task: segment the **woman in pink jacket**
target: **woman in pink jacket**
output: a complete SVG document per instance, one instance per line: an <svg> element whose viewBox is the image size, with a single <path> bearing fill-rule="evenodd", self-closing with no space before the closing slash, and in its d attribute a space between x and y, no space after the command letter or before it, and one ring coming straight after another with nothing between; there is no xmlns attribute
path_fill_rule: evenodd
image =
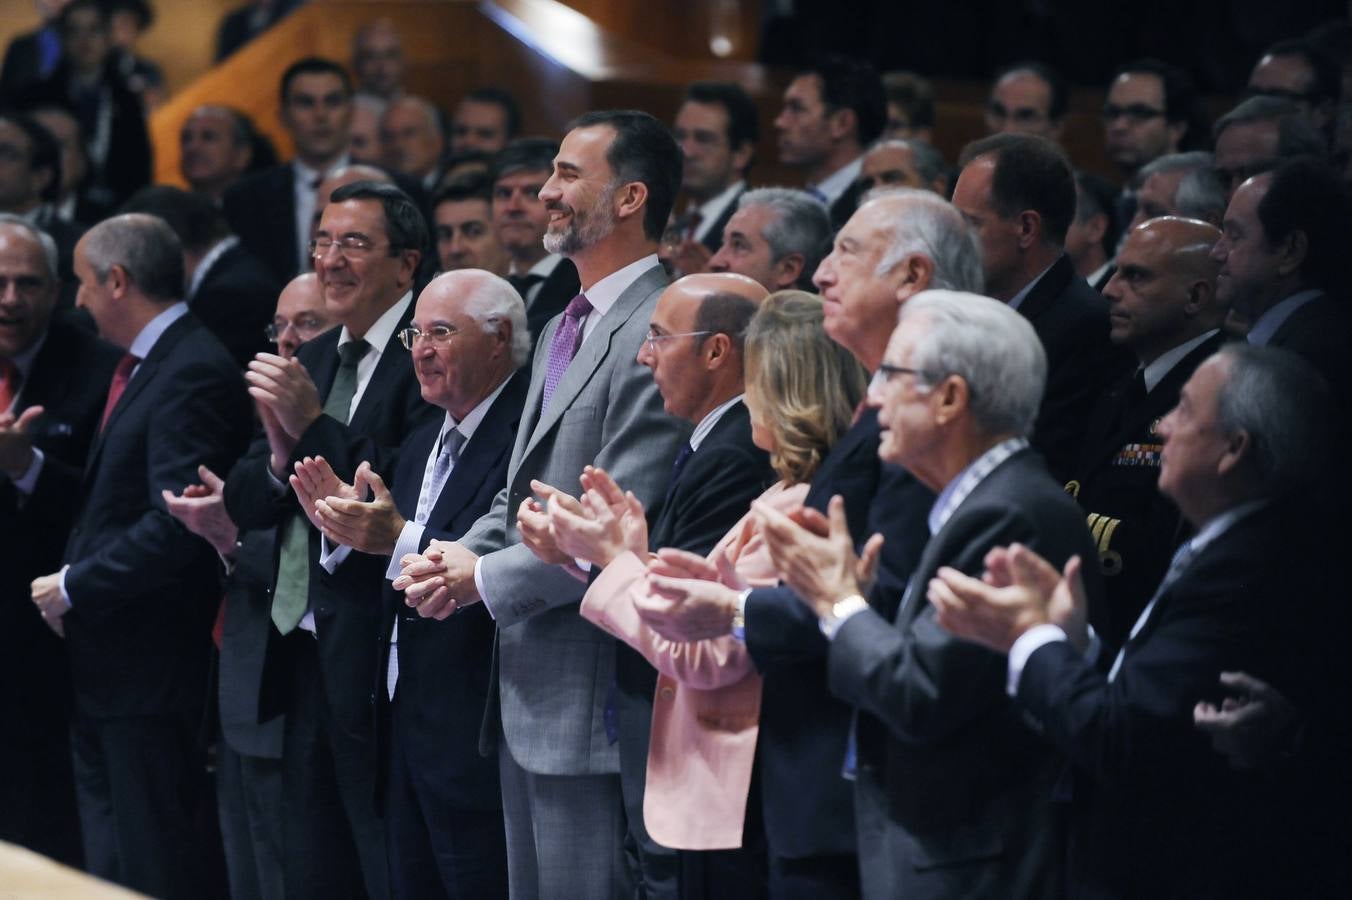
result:
<svg viewBox="0 0 1352 900"><path fill-rule="evenodd" d="M560 550L604 567L583 598L582 615L640 652L658 671L644 799L644 821L649 835L661 845L686 850L714 850L740 847L758 731L761 682L744 645L730 636L687 644L668 641L643 623L634 604L647 593L648 534L642 505L600 470L589 469L583 476L583 514L549 503L550 526ZM857 362L822 330L822 299L802 291L781 291L766 299L748 327L745 342L745 402L751 418L753 443L770 453L772 466L781 479L759 498L786 512L801 505L813 474L834 442L847 428L866 387L866 375ZM737 589L777 583L778 577L763 546L755 516L748 512L709 553L706 573Z"/></svg>

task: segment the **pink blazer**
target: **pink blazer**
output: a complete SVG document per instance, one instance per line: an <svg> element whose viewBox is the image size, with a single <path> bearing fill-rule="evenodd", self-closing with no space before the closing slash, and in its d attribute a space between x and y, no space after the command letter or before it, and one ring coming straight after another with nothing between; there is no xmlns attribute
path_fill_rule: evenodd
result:
<svg viewBox="0 0 1352 900"><path fill-rule="evenodd" d="M658 670L645 788L644 823L650 836L659 844L677 849L710 850L740 847L758 729L762 685L744 645L730 636L690 643L670 642L642 623L632 601L646 592L646 566L636 555L626 552L606 567L587 590L580 609L584 617L636 649ZM725 554L742 578L754 586L773 584L778 580L750 511L709 553L712 561ZM782 511L798 507L807 494L806 483L785 487L781 481L760 497Z"/></svg>

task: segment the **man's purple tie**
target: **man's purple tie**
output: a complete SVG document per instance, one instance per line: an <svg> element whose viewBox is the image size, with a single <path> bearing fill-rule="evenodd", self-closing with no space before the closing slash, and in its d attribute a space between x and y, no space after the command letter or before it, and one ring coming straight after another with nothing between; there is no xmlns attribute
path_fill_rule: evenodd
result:
<svg viewBox="0 0 1352 900"><path fill-rule="evenodd" d="M548 358L542 397L541 410L547 409L555 389L573 358L580 344L582 318L592 311L593 307L582 293L572 299L564 310L563 318L552 337Z"/></svg>

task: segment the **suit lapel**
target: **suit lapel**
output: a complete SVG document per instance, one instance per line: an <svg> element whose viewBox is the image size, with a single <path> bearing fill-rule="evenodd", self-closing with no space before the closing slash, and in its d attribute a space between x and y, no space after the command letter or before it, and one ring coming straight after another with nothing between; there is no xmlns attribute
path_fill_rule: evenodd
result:
<svg viewBox="0 0 1352 900"><path fill-rule="evenodd" d="M452 522L474 497L478 487L503 454L510 452L513 426L518 422L526 376L519 369L494 402L468 442L429 514L429 522Z"/></svg>
<svg viewBox="0 0 1352 900"><path fill-rule="evenodd" d="M405 365L411 365L410 356L399 341L398 333L412 317L414 306L410 304L399 324L387 340L374 371L348 424L358 433L365 433L374 430L372 419L381 413L380 405L393 399L392 385ZM329 354L335 364L324 393L325 397L337 373L337 352Z"/></svg>
<svg viewBox="0 0 1352 900"><path fill-rule="evenodd" d="M1037 318L1050 307L1066 288L1071 278L1076 276L1068 256L1063 253L1023 300L1018 311L1031 322L1036 322Z"/></svg>

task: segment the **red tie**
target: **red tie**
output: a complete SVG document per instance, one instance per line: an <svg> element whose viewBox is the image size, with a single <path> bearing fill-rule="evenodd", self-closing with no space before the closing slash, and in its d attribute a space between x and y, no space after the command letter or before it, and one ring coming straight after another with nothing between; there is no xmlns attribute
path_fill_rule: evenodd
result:
<svg viewBox="0 0 1352 900"><path fill-rule="evenodd" d="M119 362L113 374L106 403L101 420L100 433L106 424L109 417L126 388L134 368L140 362L140 358L127 352Z"/></svg>
<svg viewBox="0 0 1352 900"><path fill-rule="evenodd" d="M2 358L0 362L0 413L3 413L9 409L18 393L20 385L20 375L14 363L9 358Z"/></svg>

